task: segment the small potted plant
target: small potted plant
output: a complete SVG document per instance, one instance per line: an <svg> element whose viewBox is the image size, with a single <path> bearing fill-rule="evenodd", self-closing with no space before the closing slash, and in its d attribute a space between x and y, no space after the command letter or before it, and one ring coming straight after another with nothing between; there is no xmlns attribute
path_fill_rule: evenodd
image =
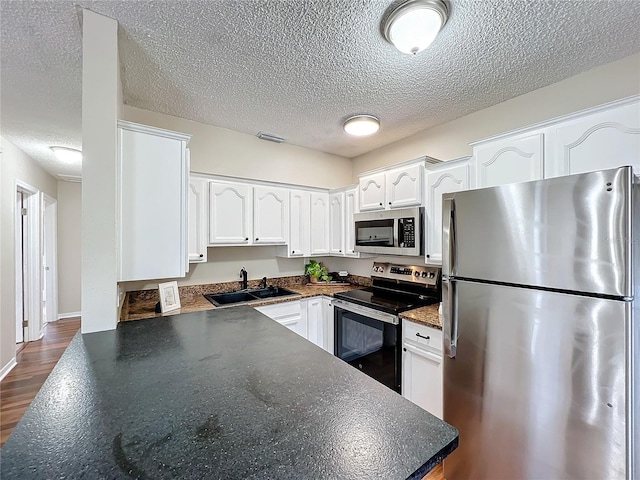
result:
<svg viewBox="0 0 640 480"><path fill-rule="evenodd" d="M317 283L318 281L322 281L326 282L330 280L330 277L327 270L325 266L315 260L311 259L308 264L305 265L305 275L309 275L310 283Z"/></svg>

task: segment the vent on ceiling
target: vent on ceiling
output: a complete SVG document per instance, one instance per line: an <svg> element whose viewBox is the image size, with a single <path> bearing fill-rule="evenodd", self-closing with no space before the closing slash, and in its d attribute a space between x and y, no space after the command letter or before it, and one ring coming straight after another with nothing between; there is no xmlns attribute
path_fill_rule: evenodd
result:
<svg viewBox="0 0 640 480"><path fill-rule="evenodd" d="M424 156L426 164L430 164L433 165L443 163L443 161L432 157Z"/></svg>
<svg viewBox="0 0 640 480"><path fill-rule="evenodd" d="M256 135L259 139L273 142L278 143L282 143L286 140L285 139L276 135L268 133L262 132L260 132Z"/></svg>
<svg viewBox="0 0 640 480"><path fill-rule="evenodd" d="M67 175L61 174L57 174L57 175L61 180L69 182L79 183L83 182L81 176Z"/></svg>

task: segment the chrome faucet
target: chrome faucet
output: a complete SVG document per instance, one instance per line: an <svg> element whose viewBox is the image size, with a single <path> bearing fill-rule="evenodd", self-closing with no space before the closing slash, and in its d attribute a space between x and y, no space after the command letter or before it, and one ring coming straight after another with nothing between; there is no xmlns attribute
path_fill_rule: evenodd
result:
<svg viewBox="0 0 640 480"><path fill-rule="evenodd" d="M240 272L240 275L242 279L242 290L246 290L248 288L247 273L246 269L243 266Z"/></svg>
<svg viewBox="0 0 640 480"><path fill-rule="evenodd" d="M262 278L261 287L261 288L266 289L267 287L267 278L266 276Z"/></svg>

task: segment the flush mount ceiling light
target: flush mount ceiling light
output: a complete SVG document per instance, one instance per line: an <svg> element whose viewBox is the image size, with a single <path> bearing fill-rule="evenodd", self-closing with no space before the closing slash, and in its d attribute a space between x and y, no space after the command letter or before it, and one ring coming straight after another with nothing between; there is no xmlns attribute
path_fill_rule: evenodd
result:
<svg viewBox="0 0 640 480"><path fill-rule="evenodd" d="M82 163L82 152L76 149L65 147L56 146L52 146L51 149L54 153L55 157L60 161L67 163Z"/></svg>
<svg viewBox="0 0 640 480"><path fill-rule="evenodd" d="M346 133L356 136L365 136L370 135L378 131L380 124L379 120L377 117L370 115L356 115L347 119L344 123L343 127Z"/></svg>
<svg viewBox="0 0 640 480"><path fill-rule="evenodd" d="M427 48L434 40L440 30L447 20L447 7L441 0L410 0L396 7L383 21L382 29L385 39L395 46L400 51L407 54L415 54Z"/></svg>

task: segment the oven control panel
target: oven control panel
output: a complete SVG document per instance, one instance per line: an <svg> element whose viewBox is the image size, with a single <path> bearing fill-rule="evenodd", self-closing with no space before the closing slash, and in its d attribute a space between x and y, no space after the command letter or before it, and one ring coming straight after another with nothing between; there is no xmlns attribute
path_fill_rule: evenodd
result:
<svg viewBox="0 0 640 480"><path fill-rule="evenodd" d="M387 279L392 279L415 283L420 283L426 285L436 285L440 278L441 272L441 268L437 267L420 265L402 265L378 262L374 262L372 270L372 277Z"/></svg>

